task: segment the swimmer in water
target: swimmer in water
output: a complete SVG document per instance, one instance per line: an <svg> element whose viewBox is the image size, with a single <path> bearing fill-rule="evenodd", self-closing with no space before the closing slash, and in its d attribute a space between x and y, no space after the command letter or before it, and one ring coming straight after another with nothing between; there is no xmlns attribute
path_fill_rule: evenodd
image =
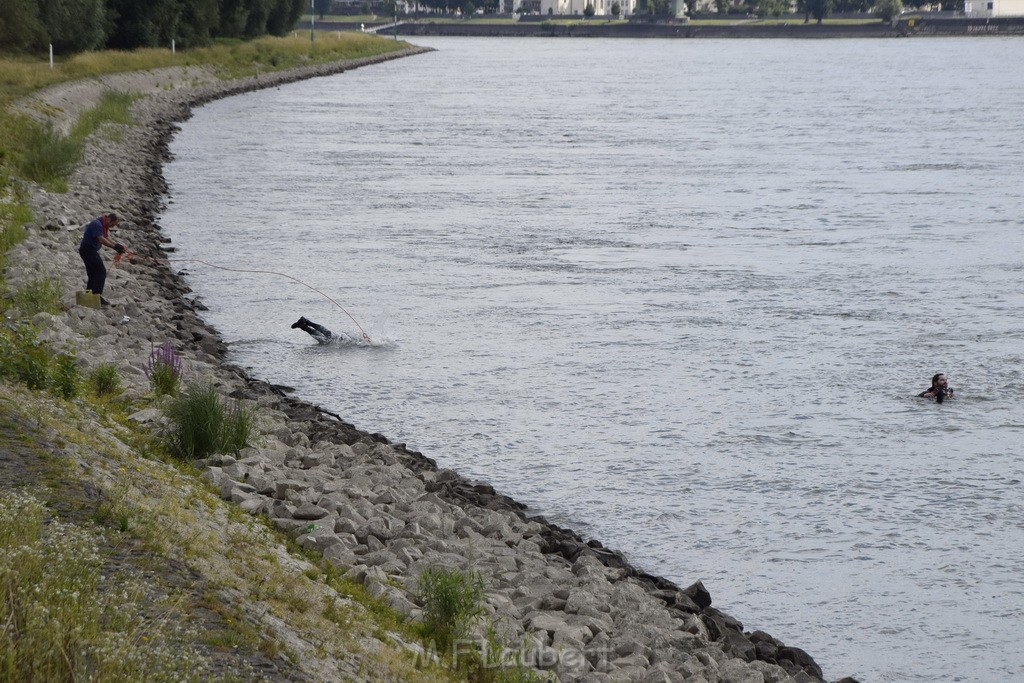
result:
<svg viewBox="0 0 1024 683"><path fill-rule="evenodd" d="M306 332L314 338L319 344L327 344L334 340L337 336L327 328L317 323L310 321L304 317L300 317L299 320L291 325L291 329L300 329Z"/></svg>
<svg viewBox="0 0 1024 683"><path fill-rule="evenodd" d="M952 399L954 396L954 390L948 386L948 381L944 373L938 373L933 376L931 387L917 396L924 398L935 398L937 403L943 403L945 399Z"/></svg>

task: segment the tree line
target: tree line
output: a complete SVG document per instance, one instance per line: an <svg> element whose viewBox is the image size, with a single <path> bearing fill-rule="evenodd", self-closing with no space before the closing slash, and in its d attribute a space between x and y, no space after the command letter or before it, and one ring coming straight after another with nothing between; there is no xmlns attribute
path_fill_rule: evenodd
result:
<svg viewBox="0 0 1024 683"><path fill-rule="evenodd" d="M232 38L247 39L267 34L284 35L294 27L304 9L309 7L309 0L0 0L0 45L5 49L28 51L45 50L51 43L55 50L62 53L101 49L129 49L170 45L172 38L181 48L209 45L214 38Z"/></svg>

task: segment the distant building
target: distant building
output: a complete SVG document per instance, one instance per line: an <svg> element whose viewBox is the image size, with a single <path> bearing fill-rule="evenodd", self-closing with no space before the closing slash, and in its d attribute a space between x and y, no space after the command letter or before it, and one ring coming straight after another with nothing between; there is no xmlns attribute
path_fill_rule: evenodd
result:
<svg viewBox="0 0 1024 683"><path fill-rule="evenodd" d="M1024 0L965 0L964 13L967 17L976 18L1020 16L1024 16Z"/></svg>
<svg viewBox="0 0 1024 683"><path fill-rule="evenodd" d="M637 0L540 0L540 13L545 16L552 15L559 15L568 16L577 15L582 17L587 4L592 4L595 11L595 16L612 17L612 6L618 2L620 9L619 18L625 18L634 14L637 6Z"/></svg>

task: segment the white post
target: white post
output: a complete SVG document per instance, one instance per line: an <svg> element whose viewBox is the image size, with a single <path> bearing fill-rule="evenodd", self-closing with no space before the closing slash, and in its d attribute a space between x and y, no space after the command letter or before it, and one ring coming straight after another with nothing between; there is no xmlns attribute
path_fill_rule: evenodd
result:
<svg viewBox="0 0 1024 683"><path fill-rule="evenodd" d="M171 42L172 54L176 54L176 44L174 39L172 38Z"/></svg>
<svg viewBox="0 0 1024 683"><path fill-rule="evenodd" d="M49 64L51 71L54 67L54 61L53 46L52 44L53 43L49 44Z"/></svg>
<svg viewBox="0 0 1024 683"><path fill-rule="evenodd" d="M311 50L315 45L315 0L310 0L311 14L311 35L310 33L311 41Z"/></svg>

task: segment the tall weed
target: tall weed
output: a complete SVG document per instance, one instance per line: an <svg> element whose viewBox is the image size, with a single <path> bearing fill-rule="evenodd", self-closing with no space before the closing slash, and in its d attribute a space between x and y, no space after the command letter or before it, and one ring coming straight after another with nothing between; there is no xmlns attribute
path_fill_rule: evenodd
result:
<svg viewBox="0 0 1024 683"><path fill-rule="evenodd" d="M6 255L11 248L25 238L25 233L24 225L32 219L31 210L21 201L9 175L4 172L3 146L0 141L0 273L6 268ZM0 277L0 311L6 310L6 297L2 296L6 289L4 280Z"/></svg>
<svg viewBox="0 0 1024 683"><path fill-rule="evenodd" d="M76 354L73 349L66 349L61 353L57 355L52 380L52 392L66 400L71 400L79 395L81 382L81 372L77 364Z"/></svg>
<svg viewBox="0 0 1024 683"><path fill-rule="evenodd" d="M81 142L63 135L49 123L29 126L27 134L23 140L18 169L23 177L46 187L60 191L66 191L66 180L81 158L82 148Z"/></svg>
<svg viewBox="0 0 1024 683"><path fill-rule="evenodd" d="M236 452L251 444L256 434L256 417L255 408L237 403L229 404L222 399L213 384L190 384L183 392L173 398L165 411L171 423L167 434L168 448L178 456L189 460L203 458L216 453Z"/></svg>
<svg viewBox="0 0 1024 683"><path fill-rule="evenodd" d="M484 613L484 591L483 578L478 572L439 567L426 569L420 576L418 584L418 598L423 608L423 640L434 646L444 656L451 655L453 645L468 637L474 624Z"/></svg>
<svg viewBox="0 0 1024 683"><path fill-rule="evenodd" d="M91 371L88 376L88 383L91 393L95 396L100 398L114 396L121 392L122 385L118 367L112 363L102 363Z"/></svg>
<svg viewBox="0 0 1024 683"><path fill-rule="evenodd" d="M171 342L166 342L160 347L153 347L145 371L153 390L157 396L173 395L177 392L182 373L182 360Z"/></svg>
<svg viewBox="0 0 1024 683"><path fill-rule="evenodd" d="M32 217L30 210L9 194L7 197L0 196L0 260L11 247L23 240L25 236L24 224L30 221ZM0 173L0 192L9 180Z"/></svg>
<svg viewBox="0 0 1024 683"><path fill-rule="evenodd" d="M38 313L43 312L56 315L62 311L60 300L61 296L61 290L59 282L52 278L37 278L29 281L14 291L12 295L13 302L24 317L30 318Z"/></svg>
<svg viewBox="0 0 1024 683"><path fill-rule="evenodd" d="M9 377L24 384L31 389L42 389L46 387L49 377L50 351L37 337L35 328L29 325L20 325L13 329L0 329L0 377Z"/></svg>

